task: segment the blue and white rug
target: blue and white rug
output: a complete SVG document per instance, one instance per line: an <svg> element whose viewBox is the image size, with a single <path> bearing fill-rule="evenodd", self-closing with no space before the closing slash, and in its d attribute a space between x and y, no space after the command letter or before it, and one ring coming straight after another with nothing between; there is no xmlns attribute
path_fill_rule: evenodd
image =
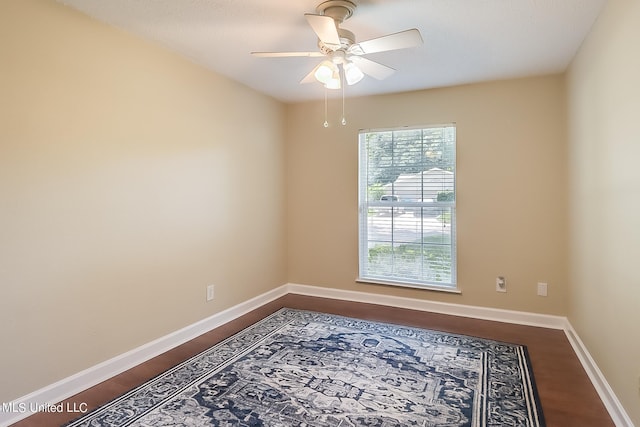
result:
<svg viewBox="0 0 640 427"><path fill-rule="evenodd" d="M292 309L283 309L68 425L73 426L261 426L270 427L291 426L344 427L367 426L385 427L396 426L545 426L525 346L441 332Z"/></svg>

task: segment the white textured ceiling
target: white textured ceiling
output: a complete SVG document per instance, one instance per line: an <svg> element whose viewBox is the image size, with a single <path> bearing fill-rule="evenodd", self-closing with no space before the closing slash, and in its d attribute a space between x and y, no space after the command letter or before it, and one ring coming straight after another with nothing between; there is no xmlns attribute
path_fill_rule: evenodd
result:
<svg viewBox="0 0 640 427"><path fill-rule="evenodd" d="M368 76L356 85L347 87L347 96L356 96L406 91L509 78L555 73L564 71L584 40L606 0L354 0L358 6L353 16L340 26L355 33L358 42L412 28L418 28L424 40L423 47L373 54L366 57L397 69L396 73L382 82ZM324 98L324 89L319 83L300 85L299 81L323 58L260 58L251 56L250 51L317 51L317 38L305 20L304 13L314 13L320 0L58 0L99 20L160 43L202 65L282 101L290 102Z"/></svg>

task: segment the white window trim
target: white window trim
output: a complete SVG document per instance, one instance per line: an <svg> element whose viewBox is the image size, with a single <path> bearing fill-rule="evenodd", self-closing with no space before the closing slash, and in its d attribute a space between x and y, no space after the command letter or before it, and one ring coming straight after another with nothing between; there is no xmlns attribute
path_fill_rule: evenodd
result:
<svg viewBox="0 0 640 427"><path fill-rule="evenodd" d="M356 282L361 283L403 287L458 294L462 293L457 280L457 224L456 201L450 202L395 202L373 201L367 202L363 199L367 193L367 183L361 182L362 167L364 167L360 137L363 133L397 131L419 129L439 128L451 126L456 127L455 123L421 126L375 129L360 129L358 136L359 140L358 145L359 159L358 172L359 188L358 195L359 257L358 275ZM441 284L433 282L425 282L398 280L389 281L381 278L376 278L373 274L363 278L362 270L368 258L368 250L363 249L368 247L369 240L368 233L368 222L362 210L373 206L406 207L448 207L452 209L451 224L451 284ZM455 149L454 187L454 191L457 195L457 136L456 134Z"/></svg>

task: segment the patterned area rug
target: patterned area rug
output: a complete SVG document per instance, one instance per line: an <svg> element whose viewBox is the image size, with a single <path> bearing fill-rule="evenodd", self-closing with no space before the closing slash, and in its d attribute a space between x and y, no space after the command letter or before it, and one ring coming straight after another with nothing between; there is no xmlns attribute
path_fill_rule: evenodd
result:
<svg viewBox="0 0 640 427"><path fill-rule="evenodd" d="M100 408L66 425L71 426L293 426L344 427L367 426L545 426L525 347L472 337L306 311L283 309Z"/></svg>

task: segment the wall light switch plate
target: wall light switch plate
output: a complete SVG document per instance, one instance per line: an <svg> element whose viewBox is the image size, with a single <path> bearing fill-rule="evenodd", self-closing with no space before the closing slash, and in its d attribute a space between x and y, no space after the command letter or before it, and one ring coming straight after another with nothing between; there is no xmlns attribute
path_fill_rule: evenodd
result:
<svg viewBox="0 0 640 427"><path fill-rule="evenodd" d="M208 285L207 288L207 301L210 301L214 299L214 285Z"/></svg>
<svg viewBox="0 0 640 427"><path fill-rule="evenodd" d="M503 292L503 293L507 292L506 285L506 279L502 276L498 276L496 279L496 291L499 292Z"/></svg>

